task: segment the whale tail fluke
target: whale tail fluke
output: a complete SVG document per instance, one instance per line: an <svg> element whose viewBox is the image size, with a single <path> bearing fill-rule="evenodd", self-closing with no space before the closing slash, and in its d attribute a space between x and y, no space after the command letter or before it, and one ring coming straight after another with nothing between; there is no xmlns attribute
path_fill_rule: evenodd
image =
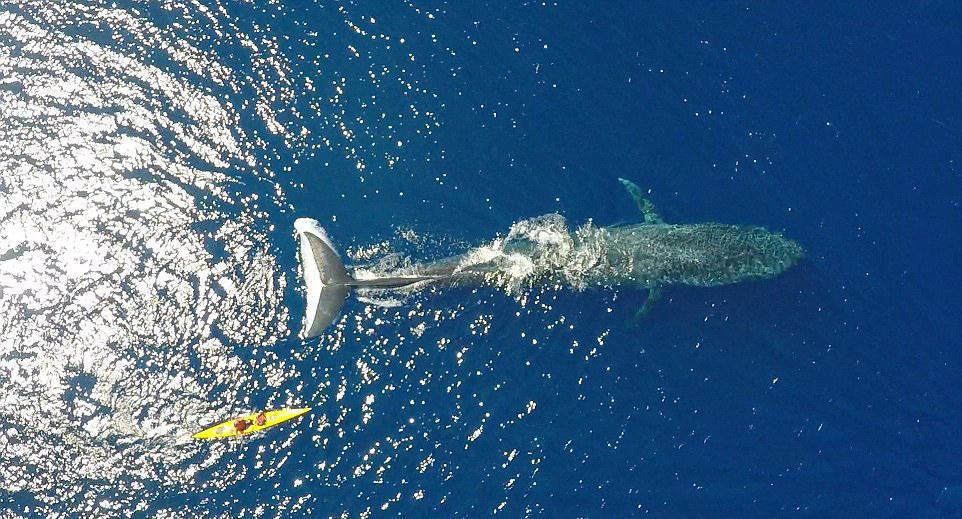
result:
<svg viewBox="0 0 962 519"><path fill-rule="evenodd" d="M345 267L328 236L316 220L308 218L298 218L294 224L299 240L299 249L306 295L306 308L301 337L308 338L320 335L337 317L349 293L354 280L348 275Z"/></svg>
<svg viewBox="0 0 962 519"><path fill-rule="evenodd" d="M305 339L320 335L338 316L352 288L367 289L395 289L418 283L436 281L445 277L439 274L431 275L414 275L399 277L378 277L367 279L356 279L349 275L331 240L317 221L309 218L300 218L295 221L294 226L299 242L299 250L306 297L306 307L303 325L300 336Z"/></svg>

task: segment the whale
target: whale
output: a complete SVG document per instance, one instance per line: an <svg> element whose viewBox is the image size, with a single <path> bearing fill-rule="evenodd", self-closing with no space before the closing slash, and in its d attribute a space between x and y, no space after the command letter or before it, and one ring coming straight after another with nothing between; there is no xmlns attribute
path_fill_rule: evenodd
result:
<svg viewBox="0 0 962 519"><path fill-rule="evenodd" d="M293 224L298 244L306 307L300 336L305 339L318 336L335 321L351 291L378 292L417 291L429 286L467 284L500 286L510 293L541 283L551 283L577 289L625 286L648 290L648 296L634 317L643 318L660 298L663 288L674 285L709 287L773 278L797 264L805 255L804 247L782 234L757 226L716 223L666 223L638 186L629 180L618 178L641 212L641 222L598 227L591 221L571 230L562 215L550 214L519 221L506 234L465 252L435 261L415 263L387 272L374 266L346 267L331 239L316 219L299 217Z"/></svg>

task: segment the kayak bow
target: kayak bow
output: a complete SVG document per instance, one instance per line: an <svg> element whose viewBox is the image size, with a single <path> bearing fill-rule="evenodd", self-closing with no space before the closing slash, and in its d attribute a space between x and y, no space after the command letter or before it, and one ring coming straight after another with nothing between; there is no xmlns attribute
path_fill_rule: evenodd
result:
<svg viewBox="0 0 962 519"><path fill-rule="evenodd" d="M297 417L308 412L311 408L298 408L294 409L284 409L265 412L266 420L265 425L257 425L255 420L259 412L243 416L237 417L199 432L193 435L193 439L205 439L228 438L232 437L245 436L255 432L263 430ZM235 431L234 422L238 419L244 419L249 421L248 427L242 432Z"/></svg>

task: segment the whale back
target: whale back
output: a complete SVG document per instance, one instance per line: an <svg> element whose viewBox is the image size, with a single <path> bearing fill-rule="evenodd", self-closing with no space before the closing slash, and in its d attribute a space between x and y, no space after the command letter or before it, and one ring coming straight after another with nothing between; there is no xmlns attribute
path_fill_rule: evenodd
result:
<svg viewBox="0 0 962 519"><path fill-rule="evenodd" d="M608 274L643 287L653 287L676 284L682 284L707 287L773 277L793 266L804 256L804 250L798 243L783 236L760 227L709 223L694 224L666 224L625 226L608 228Z"/></svg>

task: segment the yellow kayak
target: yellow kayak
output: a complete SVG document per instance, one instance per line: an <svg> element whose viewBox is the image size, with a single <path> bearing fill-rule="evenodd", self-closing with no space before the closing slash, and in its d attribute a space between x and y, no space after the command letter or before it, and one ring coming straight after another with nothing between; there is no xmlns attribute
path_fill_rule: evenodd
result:
<svg viewBox="0 0 962 519"><path fill-rule="evenodd" d="M256 418L260 412L231 419L227 421L204 430L193 435L193 439L205 439L226 438L243 436L272 427L278 424L294 418L308 412L311 408L298 408L294 409L284 409L264 412L266 419L264 425L257 425ZM239 419L243 419L248 421L248 426L242 432L238 432L235 428L235 421Z"/></svg>

